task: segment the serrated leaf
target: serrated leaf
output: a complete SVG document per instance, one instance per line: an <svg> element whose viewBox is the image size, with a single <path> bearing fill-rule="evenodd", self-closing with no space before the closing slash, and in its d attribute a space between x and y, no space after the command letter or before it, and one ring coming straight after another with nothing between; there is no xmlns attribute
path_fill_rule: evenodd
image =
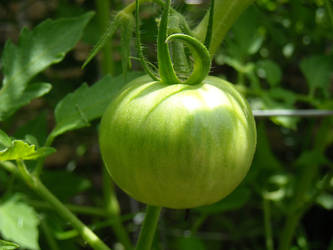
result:
<svg viewBox="0 0 333 250"><path fill-rule="evenodd" d="M25 160L32 160L49 155L55 152L55 149L50 147L42 147L36 150L36 149L35 145L30 145L24 141L20 140L13 140L11 146L1 151L0 152L0 161L16 160L20 159Z"/></svg>
<svg viewBox="0 0 333 250"><path fill-rule="evenodd" d="M50 86L43 84L36 84L27 88L29 81L36 75L52 64L60 62L68 51L73 48L80 38L84 28L92 16L92 13L88 13L79 17L62 19L54 21L46 20L31 31L23 29L20 35L19 41L17 46L10 41L6 43L2 57L2 61L4 77L2 87L0 91L0 121L4 120L14 113L19 108L27 103L32 99L41 96L49 91Z"/></svg>
<svg viewBox="0 0 333 250"><path fill-rule="evenodd" d="M86 84L81 85L81 87L69 94L58 103L55 110L56 126L52 132L52 136L57 136L67 131L84 127L89 125L89 122L101 116L104 112L107 106L114 97L123 86L125 82L122 76L115 77L107 76L90 87ZM142 73L135 72L131 72L127 77L128 80L135 78Z"/></svg>
<svg viewBox="0 0 333 250"><path fill-rule="evenodd" d="M313 94L316 89L321 89L323 94L327 99L329 96L329 92L328 90L330 86L330 81L333 71L333 56L317 55L306 58L301 61L300 66L302 72L306 78L308 84L310 89L310 93Z"/></svg>
<svg viewBox="0 0 333 250"><path fill-rule="evenodd" d="M2 236L7 240L15 241L23 248L35 250L39 250L38 237L38 227L39 221L38 216L34 209L26 204L15 199L12 199L0 205L0 231Z"/></svg>
<svg viewBox="0 0 333 250"><path fill-rule="evenodd" d="M19 245L12 242L1 240L0 241L0 250L12 250L16 249L20 247Z"/></svg>
<svg viewBox="0 0 333 250"><path fill-rule="evenodd" d="M52 88L52 85L48 83L34 83L29 85L28 85L19 99L16 99L16 100L15 104L11 104L11 107L21 107L29 103L30 103L30 101L36 98L38 98L48 93L49 93ZM0 99L0 103L1 105L1 101ZM1 113L1 109L0 107L0 111ZM14 109L13 112L15 111Z"/></svg>

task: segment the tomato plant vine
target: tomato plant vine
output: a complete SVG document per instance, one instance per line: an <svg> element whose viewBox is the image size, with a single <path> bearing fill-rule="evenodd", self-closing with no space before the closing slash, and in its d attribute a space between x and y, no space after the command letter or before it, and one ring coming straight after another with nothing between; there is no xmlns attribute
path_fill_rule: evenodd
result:
<svg viewBox="0 0 333 250"><path fill-rule="evenodd" d="M332 142L332 43L333 5L331 0L320 1L226 0L196 1L146 0L120 1L96 0L94 5L87 1L54 1L50 4L42 1L18 1L0 3L3 36L1 57L0 114L0 249L79 249L88 247L95 249L180 249L261 248L285 250L290 249L332 249L331 229L320 223L329 222L333 199Z"/></svg>

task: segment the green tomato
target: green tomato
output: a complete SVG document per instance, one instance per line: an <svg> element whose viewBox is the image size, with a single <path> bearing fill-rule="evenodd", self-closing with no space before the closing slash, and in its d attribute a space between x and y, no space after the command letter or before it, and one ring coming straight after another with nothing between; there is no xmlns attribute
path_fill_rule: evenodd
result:
<svg viewBox="0 0 333 250"><path fill-rule="evenodd" d="M191 208L211 204L223 198L233 191L246 176L252 161L256 145L256 129L254 119L246 100L241 96L231 84L217 77L208 76L201 84L193 85L179 84L167 85L157 81L151 81L148 76L144 76L136 79L127 85L124 89L109 106L102 118L100 129L100 147L105 166L115 182L122 190L137 200L152 205L178 209Z"/></svg>

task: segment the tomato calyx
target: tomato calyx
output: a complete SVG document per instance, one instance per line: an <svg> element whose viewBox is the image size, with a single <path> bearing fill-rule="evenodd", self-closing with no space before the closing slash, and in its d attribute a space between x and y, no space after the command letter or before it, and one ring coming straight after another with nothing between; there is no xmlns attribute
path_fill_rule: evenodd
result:
<svg viewBox="0 0 333 250"><path fill-rule="evenodd" d="M200 84L208 76L211 65L211 58L208 49L197 39L189 35L181 33L177 33L167 36L168 32L168 22L171 2L170 0L166 0L158 32L157 47L157 54L159 74L158 78L150 69L147 62L144 57L142 51L140 38L140 34L138 26L139 6L139 0L136 0L136 14L137 36L137 50L143 67L147 74L154 80L160 81L165 84L171 85L172 84L184 84L193 85ZM186 44L192 53L194 61L193 68L191 75L186 79L184 81L180 80L175 71L170 56L168 43L174 40L180 40Z"/></svg>

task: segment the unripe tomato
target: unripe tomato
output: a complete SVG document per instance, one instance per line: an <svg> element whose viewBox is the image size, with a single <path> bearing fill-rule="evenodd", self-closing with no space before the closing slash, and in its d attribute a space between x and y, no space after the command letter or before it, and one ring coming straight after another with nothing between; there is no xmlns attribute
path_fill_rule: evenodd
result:
<svg viewBox="0 0 333 250"><path fill-rule="evenodd" d="M231 84L217 77L208 76L201 84L193 85L179 84L167 85L157 81L151 81L148 76L144 76L136 79L127 85L114 101L110 104L102 118L100 129L100 146L103 159L106 166L115 183L123 190L137 200L152 205L179 209L196 207L213 203L221 199L233 191L246 175L251 164L256 146L256 130L253 116L247 103Z"/></svg>

